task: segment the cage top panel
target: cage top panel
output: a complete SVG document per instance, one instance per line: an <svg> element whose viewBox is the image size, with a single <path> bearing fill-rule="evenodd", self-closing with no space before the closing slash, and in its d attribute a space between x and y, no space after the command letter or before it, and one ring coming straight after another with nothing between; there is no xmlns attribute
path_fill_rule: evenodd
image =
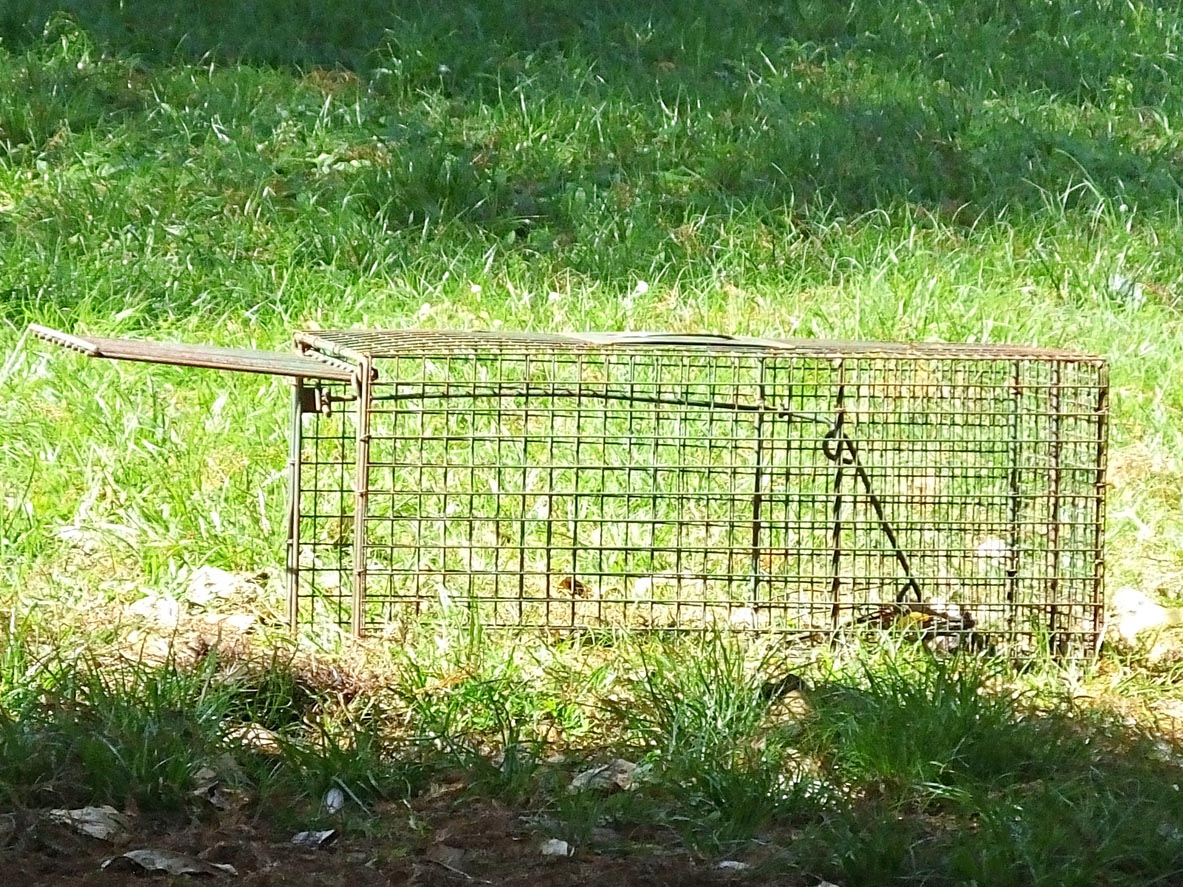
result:
<svg viewBox="0 0 1183 887"><path fill-rule="evenodd" d="M897 343L802 339L787 340L712 334L628 332L614 333L595 332L562 334L490 331L372 330L357 329L297 332L296 342L329 355L354 361L426 353L469 353L581 351L676 349L701 349L708 352L753 351L825 359L860 357L908 359L1031 360L1100 364L1102 359L1093 355L1038 347L995 344L925 343Z"/></svg>

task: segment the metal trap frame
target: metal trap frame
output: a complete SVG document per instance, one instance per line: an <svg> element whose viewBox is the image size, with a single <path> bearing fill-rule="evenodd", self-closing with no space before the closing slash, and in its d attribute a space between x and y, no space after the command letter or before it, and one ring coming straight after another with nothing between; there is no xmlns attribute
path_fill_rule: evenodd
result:
<svg viewBox="0 0 1183 887"><path fill-rule="evenodd" d="M34 328L40 337L98 356L274 373L293 377L287 571L292 628L329 621L363 636L457 613L487 626L571 630L700 630L718 627L829 639L896 629L947 642L1090 655L1102 638L1108 386L1106 363L1098 357L1048 349L994 345L856 343L677 334L543 334L351 330L296 333L296 355L85 338Z"/></svg>

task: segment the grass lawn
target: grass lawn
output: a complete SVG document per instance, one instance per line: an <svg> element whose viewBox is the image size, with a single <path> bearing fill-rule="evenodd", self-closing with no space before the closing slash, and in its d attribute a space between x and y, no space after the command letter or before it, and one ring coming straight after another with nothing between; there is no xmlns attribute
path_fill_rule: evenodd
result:
<svg viewBox="0 0 1183 887"><path fill-rule="evenodd" d="M292 330L348 326L725 332L751 335L1011 343L1080 348L1109 358L1113 388L1107 582L1177 604L1183 579L1183 203L1183 11L1149 0L954 0L623 3L204 2L7 0L0 10L0 633L0 856L30 883L85 882L109 848L45 830L42 809L108 803L138 815L137 836L189 852L232 844L226 859L262 883L450 883L469 875L496 883L636 882L1166 884L1183 879L1182 657L1167 637L1154 651L1111 650L1091 667L932 660L899 639L865 651L795 650L716 636L669 644L637 637L596 645L513 639L448 624L402 645L353 646L327 634L288 640L280 626L289 392L277 379L87 361L31 342L27 323L102 334L287 349ZM569 791L573 777L615 757L640 765L628 790ZM333 854L283 849L291 832L325 826L342 832ZM791 670L810 684L804 693L769 702L763 685ZM200 593L203 566L238 576L221 599ZM545 838L568 841L573 858L542 857ZM336 788L346 809L327 814L321 801ZM232 803L211 804L209 770Z"/></svg>

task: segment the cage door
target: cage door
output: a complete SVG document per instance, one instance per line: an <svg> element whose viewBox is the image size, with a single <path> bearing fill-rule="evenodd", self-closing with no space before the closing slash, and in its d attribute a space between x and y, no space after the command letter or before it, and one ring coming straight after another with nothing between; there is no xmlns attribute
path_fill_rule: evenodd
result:
<svg viewBox="0 0 1183 887"><path fill-rule="evenodd" d="M300 621L301 611L326 611L337 623L349 618L354 568L353 535L344 536L341 525L353 526L357 511L345 472L354 470L354 442L341 411L332 409L332 403L353 401L358 368L326 356L151 341L74 335L32 324L28 331L38 338L91 357L285 377L293 379L292 435L289 468L290 489L287 568L289 620L293 627Z"/></svg>
<svg viewBox="0 0 1183 887"><path fill-rule="evenodd" d="M347 382L353 380L354 370L347 365L296 354L216 346L72 335L35 324L29 326L29 331L38 338L81 353L90 357L273 375L306 379L316 379Z"/></svg>

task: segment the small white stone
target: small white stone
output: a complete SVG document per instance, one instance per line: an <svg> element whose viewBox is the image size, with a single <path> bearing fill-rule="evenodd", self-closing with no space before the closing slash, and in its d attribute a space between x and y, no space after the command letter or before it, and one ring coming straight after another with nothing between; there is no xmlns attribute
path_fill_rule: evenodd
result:
<svg viewBox="0 0 1183 887"><path fill-rule="evenodd" d="M735 860L722 860L717 865L718 870L739 872L748 870L752 867L747 863Z"/></svg>
<svg viewBox="0 0 1183 887"><path fill-rule="evenodd" d="M337 787L333 787L326 792L323 801L323 808L326 813L330 814L335 814L341 811L345 804L345 796L343 791Z"/></svg>
<svg viewBox="0 0 1183 887"><path fill-rule="evenodd" d="M549 839L542 843L540 849L540 855L554 857L568 857L572 855L572 850L568 842L558 839Z"/></svg>

